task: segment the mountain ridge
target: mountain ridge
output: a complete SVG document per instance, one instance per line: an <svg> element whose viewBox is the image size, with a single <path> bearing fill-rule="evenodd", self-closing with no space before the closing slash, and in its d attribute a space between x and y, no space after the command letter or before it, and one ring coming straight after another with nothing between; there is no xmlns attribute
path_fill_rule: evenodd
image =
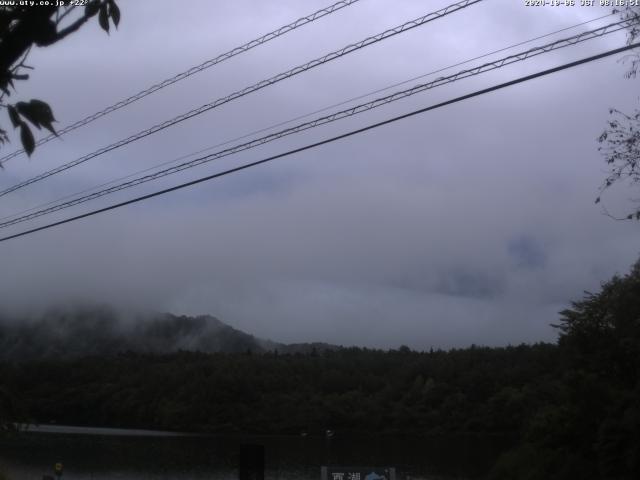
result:
<svg viewBox="0 0 640 480"><path fill-rule="evenodd" d="M313 351L334 350L341 347L321 342L287 344L260 338L235 328L210 315L187 316L168 313L120 313L111 307L103 306L61 307L52 308L35 317L0 316L0 360L17 361L56 358L73 358L98 355L111 356L126 352L163 354L184 351L211 353L261 353L276 352L285 354L309 353Z"/></svg>

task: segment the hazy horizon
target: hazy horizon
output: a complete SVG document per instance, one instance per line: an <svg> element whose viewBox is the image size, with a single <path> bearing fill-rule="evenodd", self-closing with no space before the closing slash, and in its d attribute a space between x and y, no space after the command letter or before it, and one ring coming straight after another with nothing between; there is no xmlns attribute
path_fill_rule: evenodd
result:
<svg viewBox="0 0 640 480"><path fill-rule="evenodd" d="M385 348L407 345L414 349L553 342L558 313L616 273L625 274L639 257L638 223L611 221L594 202L607 170L596 143L613 107L629 111L637 104L637 81L623 78L627 68L618 55L466 101L252 169L125 208L0 244L2 305L6 311L41 310L60 303L104 303L120 309L166 311L181 315L209 314L244 332L285 343L312 341ZM604 7L528 8L510 0L497 0L478 4L257 92L2 198L0 217L16 212L440 68L611 13ZM199 0L185 6L178 3L121 2L122 23L107 36L95 20L51 48L34 48L27 62L35 68L11 100L42 98L52 106L59 128L330 3L325 0L268 2L244 1L222 3ZM16 157L0 173L2 189L184 112L341 47L443 7L451 1L426 2L365 0L183 81L36 149L31 159ZM624 31L425 92L356 117L325 126L4 231L9 234L226 169L499 83L624 45ZM618 16L609 17L439 73L431 79L616 21ZM619 188L603 196L603 203L614 215L628 210L633 191ZM3 155L18 147L16 139L0 151Z"/></svg>

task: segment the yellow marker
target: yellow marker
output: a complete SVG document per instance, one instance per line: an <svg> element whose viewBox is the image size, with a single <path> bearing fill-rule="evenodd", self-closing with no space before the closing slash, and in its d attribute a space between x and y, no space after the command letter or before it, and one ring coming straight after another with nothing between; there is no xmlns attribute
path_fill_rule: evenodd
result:
<svg viewBox="0 0 640 480"><path fill-rule="evenodd" d="M56 463L54 467L54 472L55 470L56 475L60 476L63 472L63 464L61 463Z"/></svg>

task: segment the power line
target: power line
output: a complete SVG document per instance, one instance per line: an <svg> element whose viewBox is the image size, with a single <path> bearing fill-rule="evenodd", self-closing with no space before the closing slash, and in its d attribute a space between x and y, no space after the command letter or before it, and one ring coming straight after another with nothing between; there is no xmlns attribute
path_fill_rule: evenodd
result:
<svg viewBox="0 0 640 480"><path fill-rule="evenodd" d="M127 182L66 202L8 221L0 223L0 228L4 228L89 201L112 193L139 185L172 174L227 156L262 145L280 138L360 113L415 94L436 87L520 61L522 61L537 55L621 30L630 26L629 21L621 21L609 25L560 40L494 61L468 70L464 70L448 77L442 77L430 83L415 86L409 89L381 98L304 123L215 153Z"/></svg>
<svg viewBox="0 0 640 480"><path fill-rule="evenodd" d="M322 108L251 132L199 150L132 173L82 190L30 208L0 218L0 222L34 211L100 188L119 182L164 166L169 165L188 158L205 152L273 129L326 111L391 89L450 69L459 66L523 45L545 38L615 15L615 12L604 15L523 41L478 56L396 83L387 86Z"/></svg>
<svg viewBox="0 0 640 480"><path fill-rule="evenodd" d="M391 89L450 69L459 66L523 45L567 31L615 15L615 13L610 13L583 22L501 48L424 74L363 94L281 122L259 129L225 141L173 159L111 180L53 200L0 218L0 222L34 211L100 188L117 183L164 166L172 164L188 158L229 144L273 129L326 111Z"/></svg>
<svg viewBox="0 0 640 480"><path fill-rule="evenodd" d="M147 175L80 197L9 220L0 223L0 228L4 228L96 199L106 195L139 185L224 157L262 145L281 138L358 114L425 91L440 86L516 63L558 49L568 47L587 40L601 37L629 27L637 22L623 20L615 23L537 47L468 69L446 77L441 77L429 83L417 85L411 88L322 117L217 152Z"/></svg>
<svg viewBox="0 0 640 480"><path fill-rule="evenodd" d="M99 209L15 234L0 238L0 242L20 237L102 213L159 196L207 181L269 162L281 158L308 150L346 138L407 118L456 103L511 86L574 67L639 47L640 42L638 42L562 65L522 77L449 100L379 122L339 135L294 149L253 162L171 187Z"/></svg>
<svg viewBox="0 0 640 480"><path fill-rule="evenodd" d="M361 0L342 0L334 4L302 17L295 21L211 59L167 79L155 84L150 87L84 118L58 131L56 135L60 136L86 125L98 119L175 83L200 72L237 55L243 53L305 25L353 4ZM20 149L0 158L0 165L24 153L24 149ZM52 134L37 141L35 145L39 146L57 137Z"/></svg>
<svg viewBox="0 0 640 480"><path fill-rule="evenodd" d="M342 48L299 66L279 74L209 103L166 121L72 161L0 191L0 197L71 168L103 154L158 132L183 121L189 119L234 100L286 79L294 76L368 46L389 38L478 3L484 0L464 0L405 23L401 25Z"/></svg>

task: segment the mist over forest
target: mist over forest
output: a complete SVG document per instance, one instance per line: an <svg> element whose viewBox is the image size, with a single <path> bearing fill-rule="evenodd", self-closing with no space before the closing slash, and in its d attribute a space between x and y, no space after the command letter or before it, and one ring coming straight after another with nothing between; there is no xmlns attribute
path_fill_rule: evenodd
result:
<svg viewBox="0 0 640 480"><path fill-rule="evenodd" d="M249 351L253 353L263 353L277 350L282 353L309 352L313 350L336 349L336 346L320 343L285 344L257 337L234 328L209 315L194 316L179 316L168 313L136 312L121 310L105 305L66 305L51 308L29 315L3 314L0 318L0 361L22 361L46 359L65 359L89 356L112 356L125 352L164 354L186 351L208 353L243 353Z"/></svg>
<svg viewBox="0 0 640 480"><path fill-rule="evenodd" d="M90 0L86 2L0 2L0 292L0 480L26 480L22 466L51 464L57 446L73 480L84 461L92 478L230 478L212 473L147 476L156 466L129 475L113 451L99 447L97 457L70 454L61 440L145 435L153 439L285 439L308 450L314 441L317 463L304 458L305 467L333 466L330 449L367 439L402 450L404 439L434 456L453 457L442 471L447 480L640 480L640 261L638 257L640 122L637 81L640 68L640 5L627 1L338 0L210 2ZM384 463L380 456L357 457L343 450L344 465ZM270 458L279 478L305 479L288 466ZM245 460L239 444L233 458L242 480ZM92 469L105 460L116 469L101 477ZM393 455L389 463L401 469L403 455ZM476 445L477 464L464 455ZM160 458L164 451L148 447L147 455ZM343 480L362 480L352 471Z"/></svg>
<svg viewBox="0 0 640 480"><path fill-rule="evenodd" d="M387 351L355 347L341 348L318 344L288 346L256 338L209 316L180 317L169 314L119 316L113 309L102 307L51 310L39 318L5 320L0 331L0 423L6 431L19 424L38 423L154 429L220 434L320 434L329 429L348 435L413 435L418 437L461 436L500 439L501 449L478 474L497 480L518 479L636 479L640 471L640 323L640 260L623 276L614 276L596 293L587 293L558 315L558 342L501 347L470 346L464 349L413 351L405 346Z"/></svg>

